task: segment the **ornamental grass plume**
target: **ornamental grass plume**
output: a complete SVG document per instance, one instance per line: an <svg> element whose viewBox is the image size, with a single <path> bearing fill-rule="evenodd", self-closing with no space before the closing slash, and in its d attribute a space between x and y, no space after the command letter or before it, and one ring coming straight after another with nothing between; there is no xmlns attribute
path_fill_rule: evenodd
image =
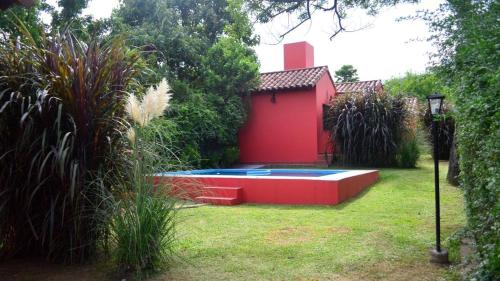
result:
<svg viewBox="0 0 500 281"><path fill-rule="evenodd" d="M146 126L150 120L158 117L163 115L164 110L169 106L169 102L171 98L170 88L165 78L155 87L151 86L144 97L141 103L133 94L129 95L127 103L126 110L132 120L141 126Z"/></svg>
<svg viewBox="0 0 500 281"><path fill-rule="evenodd" d="M136 96L132 94L130 94L127 100L126 111L129 116L135 121L139 123L141 123L142 117L142 110L141 105Z"/></svg>
<svg viewBox="0 0 500 281"><path fill-rule="evenodd" d="M132 143L136 142L135 141L136 136L135 129L133 128L129 128L126 135L128 140Z"/></svg>

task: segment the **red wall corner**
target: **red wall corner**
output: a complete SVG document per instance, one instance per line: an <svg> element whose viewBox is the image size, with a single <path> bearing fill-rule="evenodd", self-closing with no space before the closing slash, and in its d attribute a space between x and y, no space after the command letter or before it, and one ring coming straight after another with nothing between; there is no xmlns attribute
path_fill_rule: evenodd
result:
<svg viewBox="0 0 500 281"><path fill-rule="evenodd" d="M329 103L330 99L336 96L336 91L331 79L328 73L322 76L316 85L316 96L317 126L317 139L318 141L317 146L318 150L317 153L322 155L326 153L330 154L333 153L333 146L330 139L331 132L323 127L323 105Z"/></svg>

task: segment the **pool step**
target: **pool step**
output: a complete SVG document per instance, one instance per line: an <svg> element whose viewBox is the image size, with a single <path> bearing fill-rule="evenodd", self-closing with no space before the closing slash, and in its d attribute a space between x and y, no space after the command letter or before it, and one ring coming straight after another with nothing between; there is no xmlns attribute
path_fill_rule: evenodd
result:
<svg viewBox="0 0 500 281"><path fill-rule="evenodd" d="M241 203L242 193L242 187L227 187L209 186L202 188L202 196L196 197L196 201L205 203L209 203L215 205L236 205Z"/></svg>
<svg viewBox="0 0 500 281"><path fill-rule="evenodd" d="M224 197L204 196L195 197L197 202L207 203L215 205L236 205L240 204L240 200L237 198Z"/></svg>
<svg viewBox="0 0 500 281"><path fill-rule="evenodd" d="M202 195L205 196L220 197L237 198L237 199L241 198L242 192L242 188L240 187L223 187L213 186L209 186L207 187L203 187L202 191Z"/></svg>

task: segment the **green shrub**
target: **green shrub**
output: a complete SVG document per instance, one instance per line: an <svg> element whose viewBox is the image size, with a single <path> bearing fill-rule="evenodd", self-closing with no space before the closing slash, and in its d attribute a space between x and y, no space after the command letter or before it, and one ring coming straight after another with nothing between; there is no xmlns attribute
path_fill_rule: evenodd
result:
<svg viewBox="0 0 500 281"><path fill-rule="evenodd" d="M338 161L344 164L360 165L367 166L387 166L396 164L398 150L405 130L405 120L409 115L405 106L405 100L400 97L393 97L383 93L368 92L361 94L354 93L336 96L332 101L327 122L331 128L333 144L335 149L335 156Z"/></svg>
<svg viewBox="0 0 500 281"><path fill-rule="evenodd" d="M407 168L412 168L416 167L416 164L420 155L420 151L419 146L417 139L413 137L413 138L403 140L400 145L397 154L396 158L398 167Z"/></svg>
<svg viewBox="0 0 500 281"><path fill-rule="evenodd" d="M207 167L211 168L230 165L235 160L228 156L234 156L235 151L232 151L232 155L227 153L237 146L237 135L239 127L243 124L246 117L246 112L240 97L236 96L224 99L214 95L206 96L199 93L192 93L186 101L174 103L168 114L168 118L179 128L175 138L175 144L178 152L178 157L183 160L185 164L196 168Z"/></svg>
<svg viewBox="0 0 500 281"><path fill-rule="evenodd" d="M240 155L239 147L235 146L236 147L229 147L224 150L223 159L222 157L222 162L224 166L230 166L235 163L238 162Z"/></svg>
<svg viewBox="0 0 500 281"><path fill-rule="evenodd" d="M132 198L127 198L118 202L113 218L111 226L112 234L112 243L114 256L117 260L120 270L126 272L135 273L139 275L160 269L169 261L172 256L173 250L173 243L175 240L175 201L163 194L153 192L155 187L150 183L142 183L141 190L133 193Z"/></svg>
<svg viewBox="0 0 500 281"><path fill-rule="evenodd" d="M220 134L224 129L220 121L220 117L214 107L208 102L206 97L200 93L192 93L187 100L181 103L174 103L169 114L169 118L175 123L178 128L182 128L176 138L176 142L180 151L179 157L184 160L186 164L190 165L196 168L206 166L209 158L209 153L218 150L221 146L218 138ZM217 159L212 162L217 162Z"/></svg>
<svg viewBox="0 0 500 281"><path fill-rule="evenodd" d="M88 44L80 41L69 32L61 35L43 36L37 44L24 30L23 40L10 38L7 33L1 35L0 46L0 160L0 256L40 256L53 260L65 260L69 262L85 261L93 257L99 242L103 239L106 227L103 216L110 207L102 202L111 192L108 184L98 178L98 174L114 171L120 163L120 157L111 157L121 152L121 134L115 130L118 119L124 116L122 93L132 84L131 78L136 71L137 55L126 51L120 40L108 41L91 40Z"/></svg>

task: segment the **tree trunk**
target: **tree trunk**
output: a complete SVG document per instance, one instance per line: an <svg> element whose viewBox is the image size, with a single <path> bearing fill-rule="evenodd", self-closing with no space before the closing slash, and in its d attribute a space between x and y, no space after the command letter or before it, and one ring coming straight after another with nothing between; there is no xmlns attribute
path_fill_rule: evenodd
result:
<svg viewBox="0 0 500 281"><path fill-rule="evenodd" d="M458 186L459 184L458 176L460 171L459 166L457 151L457 145L456 141L457 137L455 132L452 143L450 152L449 163L447 178L447 180L451 185Z"/></svg>

